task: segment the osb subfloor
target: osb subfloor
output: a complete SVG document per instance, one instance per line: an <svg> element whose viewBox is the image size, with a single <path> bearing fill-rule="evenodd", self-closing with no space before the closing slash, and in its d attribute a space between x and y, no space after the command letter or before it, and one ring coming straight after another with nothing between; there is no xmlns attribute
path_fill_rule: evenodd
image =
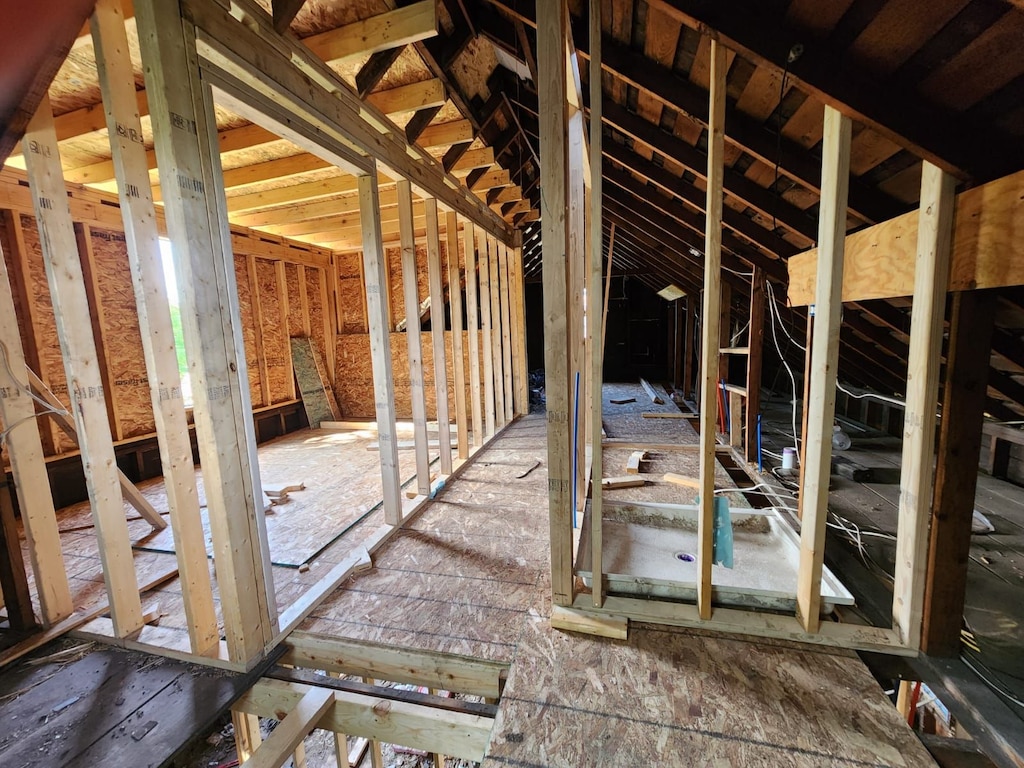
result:
<svg viewBox="0 0 1024 768"><path fill-rule="evenodd" d="M798 765L909 766L934 764L856 655L647 627L633 627L626 643L565 633L550 629L545 421L539 414L514 423L402 533L376 556L374 569L353 579L326 599L300 629L512 662L510 676L499 709L486 766ZM681 423L673 421L677 441L686 439ZM523 478L516 477L539 461L543 462Z"/></svg>

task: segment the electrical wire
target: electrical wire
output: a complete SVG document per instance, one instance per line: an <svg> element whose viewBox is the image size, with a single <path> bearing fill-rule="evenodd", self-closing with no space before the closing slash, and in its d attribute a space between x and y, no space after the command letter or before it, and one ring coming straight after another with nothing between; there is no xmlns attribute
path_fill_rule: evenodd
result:
<svg viewBox="0 0 1024 768"><path fill-rule="evenodd" d="M961 660L992 690L1004 698L1020 707L1024 708L1024 702L1008 691L1004 689L1003 685L997 683L985 675L971 660L966 654L961 654ZM977 660L978 664L983 667L991 673L991 670L981 661Z"/></svg>
<svg viewBox="0 0 1024 768"><path fill-rule="evenodd" d="M799 440L797 437L797 392L796 379L791 367L786 359L779 342L776 329L777 325L782 325L781 318L777 324L773 311L770 311L773 341L781 362L788 374L791 381L793 394L791 402L792 410L792 425L794 442L794 446L799 454ZM773 308L776 303L773 290L770 281L765 281L770 298L769 307Z"/></svg>
<svg viewBox="0 0 1024 768"><path fill-rule="evenodd" d="M0 447L6 445L8 437L13 430L24 423L51 413L66 416L71 414L65 409L56 409L48 402L34 393L31 388L21 382L14 373L11 367L7 345L0 340L0 356L9 379L14 383L18 391L26 395L44 409L39 412L35 412L8 425L0 433ZM48 393L52 394L47 387Z"/></svg>
<svg viewBox="0 0 1024 768"><path fill-rule="evenodd" d="M849 396L858 399L874 399L901 407L905 408L907 403L896 398L870 392L865 392L860 394L856 394L845 388L842 384L837 381L837 388Z"/></svg>

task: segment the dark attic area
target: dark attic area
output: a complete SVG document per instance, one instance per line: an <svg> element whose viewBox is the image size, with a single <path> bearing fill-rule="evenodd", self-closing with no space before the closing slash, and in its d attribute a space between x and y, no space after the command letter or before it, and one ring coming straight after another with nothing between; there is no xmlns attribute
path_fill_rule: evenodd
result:
<svg viewBox="0 0 1024 768"><path fill-rule="evenodd" d="M0 765L4 768L472 768L708 766L1023 768L1024 756L1024 3L1020 0L300 0L0 0Z"/></svg>

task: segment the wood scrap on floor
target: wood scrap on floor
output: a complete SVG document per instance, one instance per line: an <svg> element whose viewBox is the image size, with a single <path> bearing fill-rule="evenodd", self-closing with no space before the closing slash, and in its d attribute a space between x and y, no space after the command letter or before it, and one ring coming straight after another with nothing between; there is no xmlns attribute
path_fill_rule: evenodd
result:
<svg viewBox="0 0 1024 768"><path fill-rule="evenodd" d="M651 399L654 404L664 404L664 400L649 382L645 379L641 378L640 383Z"/></svg>
<svg viewBox="0 0 1024 768"><path fill-rule="evenodd" d="M832 473L857 482L871 482L874 478L874 470L870 467L864 466L848 458L840 456L832 456Z"/></svg>
<svg viewBox="0 0 1024 768"><path fill-rule="evenodd" d="M626 466L626 473L629 475L635 475L640 473L640 465L647 457L647 451L639 450L631 453Z"/></svg>
<svg viewBox="0 0 1024 768"><path fill-rule="evenodd" d="M288 502L290 492L300 491L305 489L304 481L296 482L274 483L263 483L263 491L265 495L270 501L270 505L278 505Z"/></svg>
<svg viewBox="0 0 1024 768"><path fill-rule="evenodd" d="M644 477L637 475L624 476L603 478L601 482L602 488L609 490L633 487L639 487L645 485L647 481Z"/></svg>
<svg viewBox="0 0 1024 768"><path fill-rule="evenodd" d="M610 399L610 403L614 404L619 405L627 404L636 402L636 399L632 397L628 398Z"/></svg>
<svg viewBox="0 0 1024 768"><path fill-rule="evenodd" d="M413 450L416 446L414 440L401 440L397 442L397 450ZM373 442L367 445L367 451L379 451L379 442ZM428 443L428 449L437 449L440 445L439 441L431 439ZM457 448L457 441L452 439L451 448Z"/></svg>
<svg viewBox="0 0 1024 768"><path fill-rule="evenodd" d="M641 415L646 419L685 419L698 418L699 414L678 412L646 412Z"/></svg>
<svg viewBox="0 0 1024 768"><path fill-rule="evenodd" d="M689 477L675 473L669 472L663 475L662 480L665 482L693 489L700 490L700 483L698 479Z"/></svg>

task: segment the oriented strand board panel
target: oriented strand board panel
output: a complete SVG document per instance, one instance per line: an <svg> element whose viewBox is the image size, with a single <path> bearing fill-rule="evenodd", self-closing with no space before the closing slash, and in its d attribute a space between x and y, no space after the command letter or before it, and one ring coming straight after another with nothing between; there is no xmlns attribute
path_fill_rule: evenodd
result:
<svg viewBox="0 0 1024 768"><path fill-rule="evenodd" d="M321 283L322 270L313 268L306 268L305 273L306 288L311 336L315 347L327 371L327 340L325 336L325 315L328 309L324 305Z"/></svg>
<svg viewBox="0 0 1024 768"><path fill-rule="evenodd" d="M299 266L294 264L285 264L285 272L288 301L288 319L287 336L292 337L303 335L304 331L303 322L303 316L299 284Z"/></svg>
<svg viewBox="0 0 1024 768"><path fill-rule="evenodd" d="M263 393L260 381L258 353L256 341L256 326L249 280L247 259L243 256L236 254L234 260L237 290L239 302L245 356L252 403L254 407L270 404Z"/></svg>
<svg viewBox="0 0 1024 768"><path fill-rule="evenodd" d="M340 253L336 255L337 275L337 303L339 314L339 334L360 334L368 331L365 307L365 290L363 282L361 265L362 253Z"/></svg>
<svg viewBox="0 0 1024 768"><path fill-rule="evenodd" d="M1024 284L1024 170L962 193L957 196L949 290L954 291L1020 285ZM916 210L847 236L842 298L844 302L912 295L916 257L918 214ZM813 249L789 259L789 300L795 307L813 303L816 283L817 249Z"/></svg>
<svg viewBox="0 0 1024 768"><path fill-rule="evenodd" d="M262 259L255 259L256 281L258 286L264 359L267 367L268 386L270 390L267 404L272 404L291 399L291 368L289 364L290 354L287 331L283 323L282 309L275 263Z"/></svg>
<svg viewBox="0 0 1024 768"><path fill-rule="evenodd" d="M148 379L139 326L135 296L128 261L124 233L94 229L91 231L93 262L92 268L97 277L98 299L103 311L103 338L106 361L110 369L113 392L107 394L114 399L122 436L128 438L155 433L155 425Z"/></svg>

